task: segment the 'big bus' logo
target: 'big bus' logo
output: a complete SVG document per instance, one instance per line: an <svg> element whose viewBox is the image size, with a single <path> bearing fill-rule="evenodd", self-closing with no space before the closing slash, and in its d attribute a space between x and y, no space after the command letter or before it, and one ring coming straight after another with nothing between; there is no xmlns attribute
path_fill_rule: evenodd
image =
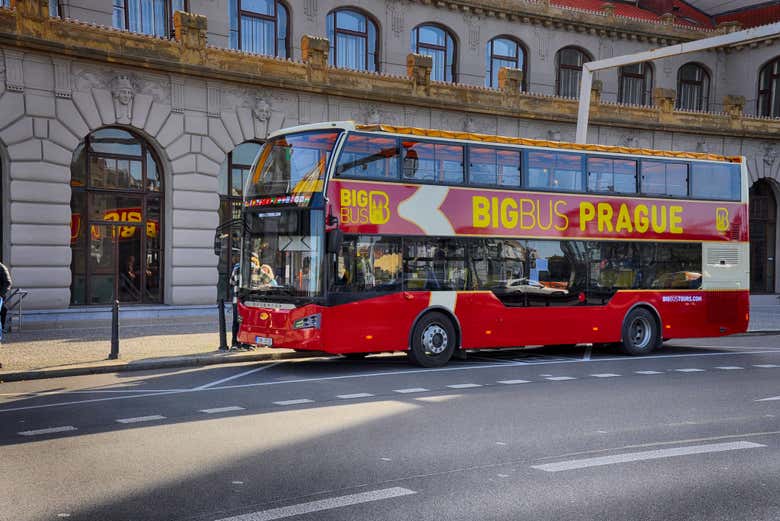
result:
<svg viewBox="0 0 780 521"><path fill-rule="evenodd" d="M363 190L345 189L340 189L340 207L341 222L344 224L385 224L390 220L389 198L386 192L375 190L367 191Z"/></svg>
<svg viewBox="0 0 780 521"><path fill-rule="evenodd" d="M729 230L729 216L728 209L720 207L716 209L716 227L718 231L723 232Z"/></svg>

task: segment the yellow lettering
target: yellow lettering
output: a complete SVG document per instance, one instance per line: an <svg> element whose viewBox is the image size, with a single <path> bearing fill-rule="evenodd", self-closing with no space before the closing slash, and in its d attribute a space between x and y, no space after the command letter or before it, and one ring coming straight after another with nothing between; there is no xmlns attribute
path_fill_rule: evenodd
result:
<svg viewBox="0 0 780 521"><path fill-rule="evenodd" d="M607 203L602 202L597 204L598 222L598 229L600 232L607 231L612 232L613 228L611 220L613 216L613 209L611 205Z"/></svg>
<svg viewBox="0 0 780 521"><path fill-rule="evenodd" d="M533 200L523 198L520 201L520 228L526 230L534 228L536 226L534 213L535 208L535 204ZM530 223L526 224L526 217L530 219ZM525 209L528 204L530 207L529 209Z"/></svg>
<svg viewBox="0 0 780 521"><path fill-rule="evenodd" d="M491 197L491 206L492 228L498 228L499 224L499 204L498 197Z"/></svg>
<svg viewBox="0 0 780 521"><path fill-rule="evenodd" d="M559 205L566 206L567 202L563 200L559 200L555 202L554 209L556 216L560 218L563 224L554 226L557 231L562 231L567 229L569 224L568 216L563 212L558 209Z"/></svg>
<svg viewBox="0 0 780 521"><path fill-rule="evenodd" d="M666 207L664 206L659 207L653 204L651 212L651 225L654 232L659 233L664 233L666 230Z"/></svg>
<svg viewBox="0 0 780 521"><path fill-rule="evenodd" d="M473 225L476 228L487 228L490 224L490 202L488 198L483 196L474 196L472 199Z"/></svg>
<svg viewBox="0 0 780 521"><path fill-rule="evenodd" d="M676 234L683 234L683 229L681 225L682 221L682 218L680 214L682 211L682 206L670 206L669 211L669 228L671 233Z"/></svg>
<svg viewBox="0 0 780 521"><path fill-rule="evenodd" d="M368 205L368 194L367 192L363 190L359 190L357 193L357 206L363 207L367 207Z"/></svg>
<svg viewBox="0 0 780 521"><path fill-rule="evenodd" d="M595 217L596 212L595 207L592 203L588 202L580 202L580 216L579 221L581 230L584 231L587 229L587 223L593 220Z"/></svg>
<svg viewBox="0 0 780 521"><path fill-rule="evenodd" d="M501 223L504 228L513 228L517 226L518 219L517 206L517 202L511 198L506 198L501 203Z"/></svg>
<svg viewBox="0 0 780 521"><path fill-rule="evenodd" d="M553 201L550 199L548 207L549 210L548 215L548 223L546 226L542 224L541 213L541 203L537 204L536 220L538 227L542 230L548 230L552 227L553 219Z"/></svg>
<svg viewBox="0 0 780 521"><path fill-rule="evenodd" d="M644 233L648 230L649 226L648 213L648 209L646 205L640 204L635 207L634 212L634 218L636 231L640 233Z"/></svg>
<svg viewBox="0 0 780 521"><path fill-rule="evenodd" d="M626 204L621 204L618 215L615 231L619 232L623 231L632 232L633 228L629 211Z"/></svg>

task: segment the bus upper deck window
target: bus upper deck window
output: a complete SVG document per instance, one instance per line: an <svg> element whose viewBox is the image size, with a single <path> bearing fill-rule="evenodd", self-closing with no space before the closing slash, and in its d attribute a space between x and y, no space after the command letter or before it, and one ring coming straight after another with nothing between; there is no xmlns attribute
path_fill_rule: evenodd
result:
<svg viewBox="0 0 780 521"><path fill-rule="evenodd" d="M382 136L359 134L350 134L341 151L336 168L336 175L354 177L380 179L395 179L399 178L398 165L399 147L395 138Z"/></svg>
<svg viewBox="0 0 780 521"><path fill-rule="evenodd" d="M694 198L724 200L740 200L740 174L739 165L727 163L692 163L691 193Z"/></svg>

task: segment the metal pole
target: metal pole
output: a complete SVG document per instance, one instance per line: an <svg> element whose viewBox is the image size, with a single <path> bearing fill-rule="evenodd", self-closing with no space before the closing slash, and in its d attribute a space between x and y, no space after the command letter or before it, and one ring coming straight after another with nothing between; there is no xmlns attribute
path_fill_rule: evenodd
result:
<svg viewBox="0 0 780 521"><path fill-rule="evenodd" d="M219 334L220 340L219 351L226 351L229 349L227 343L226 332L226 328L225 305L224 299L221 298L218 303L219 319Z"/></svg>
<svg viewBox="0 0 780 521"><path fill-rule="evenodd" d="M115 360L119 358L119 303L116 299L113 304L112 311L111 347L108 357L109 360Z"/></svg>

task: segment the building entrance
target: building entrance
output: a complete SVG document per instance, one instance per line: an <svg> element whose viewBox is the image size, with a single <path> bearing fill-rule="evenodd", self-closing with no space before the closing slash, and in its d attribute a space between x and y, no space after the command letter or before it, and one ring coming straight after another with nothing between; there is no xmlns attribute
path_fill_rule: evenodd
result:
<svg viewBox="0 0 780 521"><path fill-rule="evenodd" d="M758 180L750 189L749 197L750 209L750 231L751 293L775 293L775 272L777 208L777 203L772 186L765 180Z"/></svg>

